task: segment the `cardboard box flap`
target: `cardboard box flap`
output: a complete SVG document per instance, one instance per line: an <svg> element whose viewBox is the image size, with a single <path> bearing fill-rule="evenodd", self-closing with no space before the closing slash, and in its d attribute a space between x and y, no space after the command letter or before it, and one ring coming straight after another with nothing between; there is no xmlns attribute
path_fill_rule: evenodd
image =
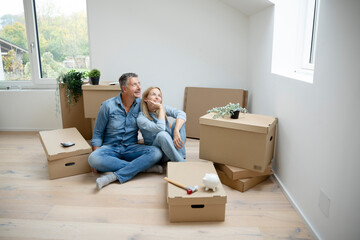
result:
<svg viewBox="0 0 360 240"><path fill-rule="evenodd" d="M46 154L49 161L63 158L73 156L90 153L92 151L90 146L87 142L82 136L76 128L65 128L67 129L62 129L47 131L39 131L40 139ZM60 144L63 142L68 142L70 141L76 144L70 147L64 147Z"/></svg>
<svg viewBox="0 0 360 240"><path fill-rule="evenodd" d="M271 116L267 116L247 113L248 114L240 114L238 119L231 119L230 116L225 116L224 118L220 117L216 119L212 119L215 113L209 113L199 118L200 124L218 127L228 128L233 129L246 131L267 134L268 134L270 129L277 124L277 118Z"/></svg>
<svg viewBox="0 0 360 240"><path fill-rule="evenodd" d="M174 185L169 183L167 187L168 193L168 203L176 205L199 204L222 204L226 203L226 194L221 183L217 187L215 193L211 190L205 191L205 187L202 179L206 173L217 173L212 162L203 161L205 162L168 162L168 168L167 173L169 178L174 181L178 182L187 186L198 186L198 191L192 194L188 195L185 190Z"/></svg>

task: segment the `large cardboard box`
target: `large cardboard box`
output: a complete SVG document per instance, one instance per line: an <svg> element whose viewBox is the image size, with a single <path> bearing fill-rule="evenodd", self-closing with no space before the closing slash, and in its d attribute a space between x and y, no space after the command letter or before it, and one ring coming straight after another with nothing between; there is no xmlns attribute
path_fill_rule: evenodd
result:
<svg viewBox="0 0 360 240"><path fill-rule="evenodd" d="M272 175L273 174L270 163L263 173L250 170L242 168L232 166L223 164L215 163L215 168L222 171L232 180L242 179L255 177L268 175Z"/></svg>
<svg viewBox="0 0 360 240"><path fill-rule="evenodd" d="M253 114L240 114L239 119L232 119L228 116L213 119L214 113L210 113L200 117L200 148L199 153L201 159L203 159L260 172L264 172L273 158L274 153L276 125L277 125L277 118L273 117Z"/></svg>
<svg viewBox="0 0 360 240"><path fill-rule="evenodd" d="M218 169L217 168L217 172L221 182L225 185L237 190L241 192L244 192L262 182L266 180L269 176L270 175L259 176L250 178L233 180L228 177L224 172Z"/></svg>
<svg viewBox="0 0 360 240"><path fill-rule="evenodd" d="M64 84L59 84L59 91L61 111L62 121L62 127L65 128L70 128L74 127L78 129L78 130L81 134L86 140L90 140L92 137L92 135L91 120L84 117L84 101L83 96L79 97L78 102L74 103L70 106L67 101L66 93L66 89L64 88Z"/></svg>
<svg viewBox="0 0 360 240"><path fill-rule="evenodd" d="M102 82L100 81L99 85L84 84L82 87L84 102L84 110L85 118L89 118L94 119L96 118L101 105L104 101L120 94L120 86L118 85L110 85L110 82Z"/></svg>
<svg viewBox="0 0 360 240"><path fill-rule="evenodd" d="M86 173L92 171L88 163L88 157L92 150L90 146L87 142L82 136L76 128L68 128L66 129L62 129L47 131L40 131L39 133L41 142L45 151L47 157L48 163L49 178L53 179L71 176ZM70 147L64 147L60 144L63 142L68 142L70 141L76 144Z"/></svg>
<svg viewBox="0 0 360 240"><path fill-rule="evenodd" d="M192 87L185 87L184 104L184 111L187 113L186 130L187 137L200 139L200 131L199 118L203 115L207 113L207 111L215 107L224 106L230 102L235 103L239 103L243 107L247 108L248 100L248 91L241 89L210 88Z"/></svg>
<svg viewBox="0 0 360 240"><path fill-rule="evenodd" d="M167 184L167 200L169 208L169 216L170 222L193 222L220 221L224 221L225 217L225 208L227 197L221 182L214 193L212 190L205 191L205 187L203 184L202 179L206 173L216 173L213 163L209 162L168 162L167 173L168 178L172 180L188 186L193 186L197 185L200 189L189 196L185 190L170 183Z"/></svg>

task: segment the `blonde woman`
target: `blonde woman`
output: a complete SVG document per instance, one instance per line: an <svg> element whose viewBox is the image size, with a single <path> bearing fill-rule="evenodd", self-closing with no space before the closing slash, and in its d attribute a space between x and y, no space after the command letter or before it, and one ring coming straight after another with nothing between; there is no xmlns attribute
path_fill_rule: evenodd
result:
<svg viewBox="0 0 360 240"><path fill-rule="evenodd" d="M163 161L183 162L186 157L185 146L186 135L185 131L186 113L180 110L162 104L162 93L159 87L150 87L142 94L141 111L138 116L137 123L144 139L145 144L159 147L164 154ZM172 117L176 119L171 126L166 116Z"/></svg>

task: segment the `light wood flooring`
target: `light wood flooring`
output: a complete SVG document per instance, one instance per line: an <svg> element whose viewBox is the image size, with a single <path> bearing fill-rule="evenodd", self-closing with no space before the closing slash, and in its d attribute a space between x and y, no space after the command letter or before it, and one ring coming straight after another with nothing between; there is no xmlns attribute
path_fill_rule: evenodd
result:
<svg viewBox="0 0 360 240"><path fill-rule="evenodd" d="M114 183L99 191L95 189L96 174L91 173L53 180L48 180L47 160L37 133L15 132L0 132L0 239L244 239L248 240L257 239L314 239L311 233L302 219L288 201L274 177L270 178L266 181L243 193L224 186L227 196L226 213L225 222L169 223L166 196L166 183L163 179L165 174L142 173L125 184ZM198 161L199 140L188 139L186 144L187 150L187 161Z"/></svg>

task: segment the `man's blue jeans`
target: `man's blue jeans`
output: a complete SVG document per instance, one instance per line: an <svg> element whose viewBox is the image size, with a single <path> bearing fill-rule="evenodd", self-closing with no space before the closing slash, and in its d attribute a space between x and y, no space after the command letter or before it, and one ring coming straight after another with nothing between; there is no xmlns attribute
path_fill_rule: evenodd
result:
<svg viewBox="0 0 360 240"><path fill-rule="evenodd" d="M162 153L160 149L154 146L149 146L136 144L132 144L127 146L115 144L113 145L104 145L99 148L90 154L88 161L89 161L90 166L98 171L105 172L113 172L117 177L121 184L133 178L137 174L142 171L146 170L158 162L162 158Z"/></svg>

